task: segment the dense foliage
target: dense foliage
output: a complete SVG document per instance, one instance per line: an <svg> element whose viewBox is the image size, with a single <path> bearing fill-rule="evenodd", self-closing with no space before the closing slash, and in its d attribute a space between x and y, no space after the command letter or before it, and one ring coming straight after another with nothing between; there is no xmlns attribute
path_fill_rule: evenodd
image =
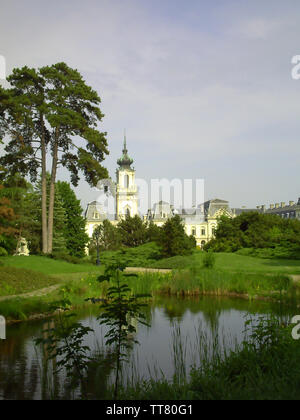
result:
<svg viewBox="0 0 300 420"><path fill-rule="evenodd" d="M82 209L80 204L80 200L77 199L75 193L72 189L69 183L65 182L58 181L56 185L56 190L59 194L61 199L62 206L64 210L65 216L65 222L62 228L63 235L66 241L66 248L68 252L71 256L84 257L85 253L85 247L88 242L89 238L85 231L85 219L82 214Z"/></svg>
<svg viewBox="0 0 300 420"><path fill-rule="evenodd" d="M12 174L18 172L24 175L29 175L34 183L40 171L42 180L42 247L43 253L51 253L53 248L53 220L55 193L55 185L58 167L63 166L71 173L71 181L73 185L77 185L79 180L79 171L83 172L85 179L91 186L95 186L99 180L108 176L107 170L100 164L108 153L107 146L106 133L100 132L97 128L103 117L99 107L101 101L97 93L87 85L78 71L69 67L64 63L58 63L51 66L47 66L37 69L25 67L14 70L7 80L11 86L7 89L0 87L0 142L5 136L9 139L5 149L5 155L0 158L1 164ZM46 187L47 164L51 159L51 171L49 201L47 206Z"/></svg>
<svg viewBox="0 0 300 420"><path fill-rule="evenodd" d="M147 242L147 226L138 215L133 217L127 216L126 218L121 220L118 224L118 230L121 237L121 241L124 246L133 247L141 245Z"/></svg>
<svg viewBox="0 0 300 420"><path fill-rule="evenodd" d="M215 235L215 239L211 240L204 248L218 252L234 252L239 251L239 253L268 257L295 258L300 259L300 221L293 219L283 219L276 215L263 214L256 212L243 213L235 218L221 217Z"/></svg>
<svg viewBox="0 0 300 420"><path fill-rule="evenodd" d="M11 205L11 201L5 196L5 187L0 183L0 255L7 255L8 252L12 252L16 245L16 236L17 232L15 220L16 220L16 216L14 211Z"/></svg>
<svg viewBox="0 0 300 420"><path fill-rule="evenodd" d="M161 248L163 257L169 257L177 255L183 255L190 254L195 247L196 246L196 242L193 236L188 236L185 232L183 223L179 215L177 215L167 221L162 227L160 236L157 242Z"/></svg>
<svg viewBox="0 0 300 420"><path fill-rule="evenodd" d="M184 230L184 226L180 216L176 216L170 219L161 227L156 226L153 222L146 223L137 215L133 217L128 216L120 221L116 226L107 220L105 220L95 228L90 248L90 254L94 261L97 248L101 251L114 250L118 251L117 256L123 260L129 259L128 263L134 265L139 261L140 265L144 266L153 262L160 258L169 257L176 255L186 255L191 254L196 245L194 237L187 235ZM144 260L139 250L145 251ZM131 248L137 248L137 252L133 251L127 252Z"/></svg>

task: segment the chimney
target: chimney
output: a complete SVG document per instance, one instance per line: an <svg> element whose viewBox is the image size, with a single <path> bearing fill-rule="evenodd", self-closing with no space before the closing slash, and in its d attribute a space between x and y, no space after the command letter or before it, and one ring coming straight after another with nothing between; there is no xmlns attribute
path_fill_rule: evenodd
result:
<svg viewBox="0 0 300 420"><path fill-rule="evenodd" d="M289 201L289 206L293 206L295 204L294 201Z"/></svg>
<svg viewBox="0 0 300 420"><path fill-rule="evenodd" d="M281 202L281 208L285 207L285 202Z"/></svg>
<svg viewBox="0 0 300 420"><path fill-rule="evenodd" d="M279 208L279 203L275 203L275 207L276 209Z"/></svg>
<svg viewBox="0 0 300 420"><path fill-rule="evenodd" d="M270 204L270 209L274 209L274 204Z"/></svg>

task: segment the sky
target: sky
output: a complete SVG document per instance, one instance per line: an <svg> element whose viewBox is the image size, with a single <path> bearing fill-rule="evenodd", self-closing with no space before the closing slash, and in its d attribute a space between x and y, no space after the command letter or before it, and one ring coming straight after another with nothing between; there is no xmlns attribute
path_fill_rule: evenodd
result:
<svg viewBox="0 0 300 420"><path fill-rule="evenodd" d="M124 128L126 129L128 151L134 162L137 177L149 181L154 178L205 179L205 199L218 198L228 200L233 207L260 205L299 199L300 193L299 163L300 159L300 81L292 78L292 57L300 54L300 2L296 0L245 0L88 0L82 1L72 0L12 0L8 1L0 0L0 55L5 56L8 75L14 67L38 67L64 61L71 67L77 68L87 82L101 96L101 110L105 115L99 129L107 132L109 155L103 163L115 179L116 161L121 156ZM97 192L82 179L75 191L83 206L97 198ZM57 178L69 181L69 174L64 170L60 170Z"/></svg>

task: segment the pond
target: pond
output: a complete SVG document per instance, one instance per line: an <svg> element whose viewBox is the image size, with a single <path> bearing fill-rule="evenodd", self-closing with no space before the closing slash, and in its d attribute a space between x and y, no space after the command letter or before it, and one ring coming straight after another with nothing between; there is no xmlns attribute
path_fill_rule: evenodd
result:
<svg viewBox="0 0 300 420"><path fill-rule="evenodd" d="M188 375L192 365L199 366L203 357L208 357L216 345L221 352L232 349L244 339L245 320L251 316L254 320L261 316L267 316L272 313L278 317L284 322L288 322L295 312L290 308L277 304L261 301L255 301L251 302L240 299L209 297L185 298L156 297L145 311L150 327L139 324L135 338L140 344L135 344L129 355L130 362L125 365L123 380L135 381L141 379L165 377L170 380L175 373ZM7 340L0 340L0 399L36 399L49 398L47 391L53 385L45 384L45 379L43 373L43 352L41 348L35 346L34 339L41 336L45 320L26 322L7 326ZM97 307L92 306L77 313L77 319L83 324L91 327L95 331L87 336L86 343L92 350L102 354L104 360L109 358L109 353L105 347L104 342L105 327L100 325L96 319ZM56 379L56 397L67 398L61 385L65 379L62 372ZM107 381L113 374L113 369L106 369Z"/></svg>

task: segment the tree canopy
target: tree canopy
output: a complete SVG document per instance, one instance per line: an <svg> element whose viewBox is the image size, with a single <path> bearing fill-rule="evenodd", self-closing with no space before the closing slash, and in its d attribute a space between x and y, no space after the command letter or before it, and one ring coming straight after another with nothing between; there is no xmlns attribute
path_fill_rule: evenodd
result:
<svg viewBox="0 0 300 420"><path fill-rule="evenodd" d="M7 135L9 141L5 148L5 154L0 160L3 166L8 169L11 174L18 172L24 175L29 175L34 183L40 170L42 181L42 221L43 253L52 253L53 231L53 219L56 175L58 167L63 166L70 172L72 185L78 185L80 170L89 184L94 187L100 179L109 177L107 171L101 164L108 152L107 147L106 133L98 131L98 123L104 118L98 106L101 101L98 95L91 87L87 85L78 71L69 67L64 63L58 63L51 66L47 66L37 69L25 67L18 69L14 69L12 73L7 79L11 86L7 89L0 87L0 139ZM46 188L47 158L51 157L51 174L49 202L47 207Z"/></svg>
<svg viewBox="0 0 300 420"><path fill-rule="evenodd" d="M162 250L162 256L169 257L177 255L183 255L191 253L196 244L195 238L193 236L189 236L185 233L184 228L183 222L179 215L175 215L175 216L167 220L165 224L161 228L161 234L157 242L160 246Z"/></svg>
<svg viewBox="0 0 300 420"><path fill-rule="evenodd" d="M293 219L286 219L282 218L277 215L263 214L256 212L246 212L234 218L221 217L215 233L215 238L206 244L205 249L211 249L217 252L233 252L238 251L241 253L248 253L254 255L265 256L270 257L274 256L279 257L300 258L300 221Z"/></svg>
<svg viewBox="0 0 300 420"><path fill-rule="evenodd" d="M85 248L89 240L87 233L85 231L85 219L82 214L82 209L80 204L80 200L77 199L75 193L72 189L69 183L65 182L58 181L56 185L61 201L64 210L65 216L65 222L62 228L63 235L66 240L66 247L69 254L73 256L79 257L83 257L85 254Z"/></svg>

